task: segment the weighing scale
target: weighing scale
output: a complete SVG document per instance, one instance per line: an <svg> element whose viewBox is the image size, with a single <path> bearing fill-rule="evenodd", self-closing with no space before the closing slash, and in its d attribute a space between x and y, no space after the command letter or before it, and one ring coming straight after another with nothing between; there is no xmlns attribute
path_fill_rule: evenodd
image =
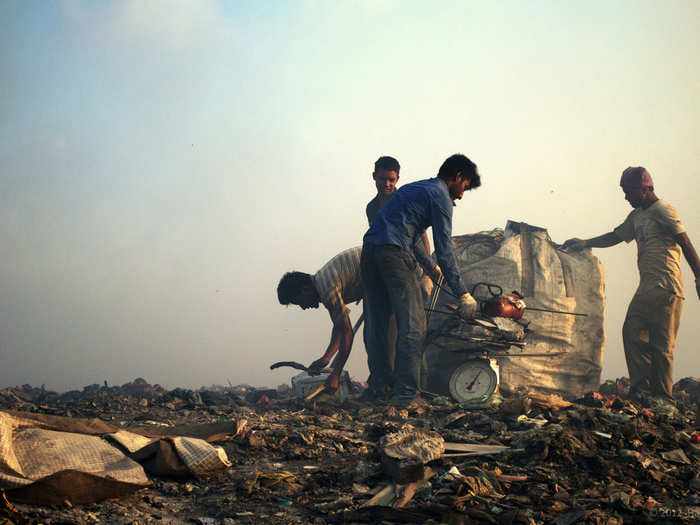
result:
<svg viewBox="0 0 700 525"><path fill-rule="evenodd" d="M497 390L500 379L498 357L551 357L560 355L564 352L532 353L521 353L526 345L527 322L520 320L526 308L518 291L504 297L501 286L489 283L477 283L472 289L472 294L480 304L480 311L474 319L461 319L454 307L443 305L443 310L436 309L437 296L444 284L438 279L428 309L428 322L432 313L447 315L438 330L432 332L427 343L436 347L441 354L431 357L440 359L436 373L429 373L436 392L445 390L446 385L450 396L458 402L465 402L488 399ZM479 285L487 288L488 296L483 298L476 296L474 292ZM585 316L586 314L531 308L533 310L561 314Z"/></svg>
<svg viewBox="0 0 700 525"><path fill-rule="evenodd" d="M480 358L482 359L468 359L460 365L453 371L449 381L449 391L451 396L458 402L464 402L476 399L483 399L487 398L496 391L499 381L498 364L495 359Z"/></svg>

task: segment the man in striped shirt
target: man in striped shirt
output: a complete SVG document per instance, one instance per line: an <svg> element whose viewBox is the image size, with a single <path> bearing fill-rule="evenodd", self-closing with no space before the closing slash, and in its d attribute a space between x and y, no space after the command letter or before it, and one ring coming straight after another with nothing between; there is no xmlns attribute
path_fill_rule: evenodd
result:
<svg viewBox="0 0 700 525"><path fill-rule="evenodd" d="M350 353L354 335L349 317L349 310L345 304L362 300L363 290L360 269L360 257L362 248L358 246L344 251L332 258L314 275L296 271L287 273L282 277L277 290L279 302L284 305L295 304L303 309L317 308L321 302L328 310L333 325L329 344L322 357L313 362L309 367L309 371L320 371L328 365L334 354L339 353L333 363L332 371L326 382L326 388L330 391L334 391L338 388L340 375Z"/></svg>

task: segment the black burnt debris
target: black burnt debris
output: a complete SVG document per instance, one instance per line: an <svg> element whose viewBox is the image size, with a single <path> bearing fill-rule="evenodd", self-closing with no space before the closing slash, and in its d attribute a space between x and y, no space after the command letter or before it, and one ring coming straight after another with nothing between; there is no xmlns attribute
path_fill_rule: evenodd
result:
<svg viewBox="0 0 700 525"><path fill-rule="evenodd" d="M700 514L700 449L697 414L700 392L699 380L687 378L674 385L677 412L657 413L643 402L628 400L625 380L607 382L597 391L570 402L555 396L524 392L501 397L481 408L461 406L444 397L433 397L402 408L359 402L357 392L343 402L309 402L293 397L288 388L258 389L246 385L171 391L139 379L121 386L94 385L62 394L26 385L0 390L0 410L76 418L97 418L117 428L161 435L208 427L209 435L198 435L223 448L232 466L207 478L151 476L152 485L127 495L80 506L68 500L56 505L19 504L8 489L0 495L0 524L41 523L97 523L120 524L166 523L221 524L257 523L280 524L382 523L597 524L698 522Z"/></svg>

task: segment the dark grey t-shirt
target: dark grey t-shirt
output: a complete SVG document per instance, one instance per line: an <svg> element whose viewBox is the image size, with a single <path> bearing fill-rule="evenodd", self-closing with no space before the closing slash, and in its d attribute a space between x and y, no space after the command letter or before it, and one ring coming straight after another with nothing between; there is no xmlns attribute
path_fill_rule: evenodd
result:
<svg viewBox="0 0 700 525"><path fill-rule="evenodd" d="M380 201L379 196L380 195L376 195L366 206L366 215L370 226L374 221L377 216L383 205Z"/></svg>

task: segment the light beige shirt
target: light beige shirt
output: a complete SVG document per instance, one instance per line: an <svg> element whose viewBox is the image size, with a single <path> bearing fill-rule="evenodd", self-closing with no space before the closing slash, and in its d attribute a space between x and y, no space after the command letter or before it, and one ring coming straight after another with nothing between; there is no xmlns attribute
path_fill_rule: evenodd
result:
<svg viewBox="0 0 700 525"><path fill-rule="evenodd" d="M614 233L627 243L636 240L638 249L638 266L640 274L640 292L656 287L661 287L682 297L683 293L680 264L681 254L681 248L673 236L686 231L675 208L664 201L660 199L646 209L637 208L632 211L621 225L614 229Z"/></svg>
<svg viewBox="0 0 700 525"><path fill-rule="evenodd" d="M350 310L345 305L362 299L363 293L360 265L361 247L356 247L344 251L334 257L323 266L312 278L314 286L322 303L328 310L333 322Z"/></svg>

